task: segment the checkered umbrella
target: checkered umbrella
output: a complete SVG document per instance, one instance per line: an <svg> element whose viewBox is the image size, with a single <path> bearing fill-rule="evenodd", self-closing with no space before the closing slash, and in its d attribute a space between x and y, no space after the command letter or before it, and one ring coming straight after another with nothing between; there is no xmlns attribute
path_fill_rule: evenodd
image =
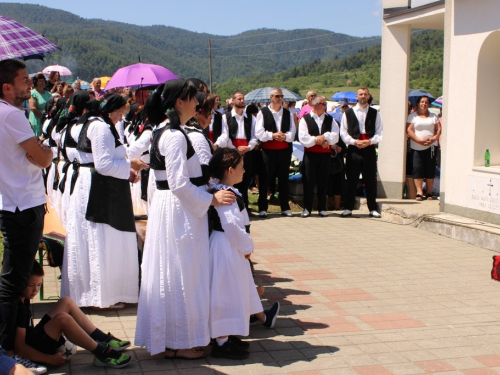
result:
<svg viewBox="0 0 500 375"><path fill-rule="evenodd" d="M270 94L273 87L266 87L262 88L256 89L252 91L245 95L245 104L256 103L270 103ZM284 96L283 100L284 102L289 101L298 101L303 99L297 94L289 90L284 88L280 88L282 91Z"/></svg>
<svg viewBox="0 0 500 375"><path fill-rule="evenodd" d="M41 54L59 49L56 45L41 35L36 33L22 24L3 16L0 16L0 60L19 58L25 58L29 56L37 55Z"/></svg>

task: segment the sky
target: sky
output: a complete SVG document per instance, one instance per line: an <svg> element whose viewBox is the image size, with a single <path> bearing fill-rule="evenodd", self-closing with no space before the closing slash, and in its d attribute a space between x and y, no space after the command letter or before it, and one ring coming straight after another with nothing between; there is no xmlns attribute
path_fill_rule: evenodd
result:
<svg viewBox="0 0 500 375"><path fill-rule="evenodd" d="M235 35L248 30L267 28L286 30L311 28L322 29L359 37L380 36L382 20L382 0L335 0L331 1L295 0L275 0L231 1L187 0L180 1L152 0L93 0L77 1L45 0L9 1L0 0L0 2L12 2L30 4L37 4L70 12L84 18L97 18L145 26L154 25L172 26L196 32L227 36Z"/></svg>

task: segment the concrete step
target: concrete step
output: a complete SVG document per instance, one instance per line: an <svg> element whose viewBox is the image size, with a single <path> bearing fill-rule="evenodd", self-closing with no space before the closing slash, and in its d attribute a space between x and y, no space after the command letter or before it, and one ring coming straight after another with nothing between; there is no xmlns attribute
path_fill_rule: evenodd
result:
<svg viewBox="0 0 500 375"><path fill-rule="evenodd" d="M431 232L468 243L480 247L498 252L500 252L500 226L493 224L442 212L439 212L439 201L436 200L432 201L416 202L408 200L394 200L380 199L378 202L382 216L382 220L402 225L408 225ZM368 208L366 203L366 199L360 197L359 201L360 205L359 209L368 213Z"/></svg>

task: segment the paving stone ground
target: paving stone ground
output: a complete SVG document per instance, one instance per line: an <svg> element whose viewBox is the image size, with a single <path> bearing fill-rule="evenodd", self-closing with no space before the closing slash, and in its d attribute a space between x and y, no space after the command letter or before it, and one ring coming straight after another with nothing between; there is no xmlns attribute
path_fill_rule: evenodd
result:
<svg viewBox="0 0 500 375"><path fill-rule="evenodd" d="M323 219L314 215L308 218L272 216L265 220L257 219L252 220L252 233L255 243L254 261L258 280L267 288L263 301L265 309L278 300L281 304L281 311L274 330L252 325L250 332L250 358L242 361L221 360L209 357L197 361L169 360L159 356L151 357L144 349L133 347L127 351L134 360L126 369L114 370L93 367L90 353L81 349L69 363L60 368L49 368L49 374L260 374L411 375L487 375L500 373L500 284L490 279L493 252L418 229L369 218L367 214L357 211L354 218L342 219L336 214ZM100 312L85 310L96 325L119 336L133 341L136 321L136 305L117 312ZM46 266L45 295L56 295L59 284L55 270ZM35 300L35 317L40 319L53 302Z"/></svg>

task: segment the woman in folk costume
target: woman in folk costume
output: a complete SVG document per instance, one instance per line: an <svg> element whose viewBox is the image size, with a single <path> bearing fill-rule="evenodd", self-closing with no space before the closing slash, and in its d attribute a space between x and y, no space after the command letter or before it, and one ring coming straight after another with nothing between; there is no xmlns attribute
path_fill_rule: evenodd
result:
<svg viewBox="0 0 500 375"><path fill-rule="evenodd" d="M208 210L211 205L230 205L236 200L233 192L221 191L214 195L207 192L199 160L186 133L181 128L195 113L197 88L189 81L178 79L167 81L162 92L158 91L153 94L162 107L162 111L171 110L167 113L168 119L154 131L150 154L151 160L150 164L151 172L155 174L157 188L149 210L147 231L142 264L142 276L136 328L135 344L146 348L152 355L164 352L165 358L187 358L192 359L204 357L206 353L196 348L208 345L210 338L208 322L209 316L209 291Z"/></svg>
<svg viewBox="0 0 500 375"><path fill-rule="evenodd" d="M60 219L64 227L66 228L67 215L70 203L70 195L73 170L73 164L77 156L76 146L78 137L74 138L71 135L72 130L76 125L79 119L83 114L86 105L90 100L89 92L85 90L75 92L68 101L59 119L55 128L56 135L58 133L60 152L61 156L64 161L61 165L60 178L58 189L61 195L61 212ZM81 129L81 123L78 127Z"/></svg>
<svg viewBox="0 0 500 375"><path fill-rule="evenodd" d="M60 144L60 136L55 130L59 117L62 113L66 103L66 98L62 97L57 100L57 102L50 109L49 118L44 125L43 130L43 134L46 139L43 143L52 148L53 156L53 161L47 175L46 190L49 202L56 212L60 219L62 214L61 209L61 197L58 186L63 163L60 163L60 152L59 148Z"/></svg>
<svg viewBox="0 0 500 375"><path fill-rule="evenodd" d="M209 138L205 133L204 130L210 125L214 98L211 94L206 94L202 92L198 92L196 98L199 104L197 106L195 115L184 128L190 139L200 162L202 168L203 176L205 176L207 182L209 176L208 169L208 165L213 153L213 145Z"/></svg>
<svg viewBox="0 0 500 375"><path fill-rule="evenodd" d="M86 106L86 111L79 121L82 125L78 136L77 149L78 154L73 173L76 179L68 212L62 276L61 296L69 296L80 306L90 306L102 308L125 306L118 302L133 303L138 302L138 278L139 270L135 226L130 193L129 180L134 180L140 170L147 166L138 159L126 160L126 151L120 140L114 125L128 110L128 104L124 98L116 94L106 94L102 99L89 101Z"/></svg>

